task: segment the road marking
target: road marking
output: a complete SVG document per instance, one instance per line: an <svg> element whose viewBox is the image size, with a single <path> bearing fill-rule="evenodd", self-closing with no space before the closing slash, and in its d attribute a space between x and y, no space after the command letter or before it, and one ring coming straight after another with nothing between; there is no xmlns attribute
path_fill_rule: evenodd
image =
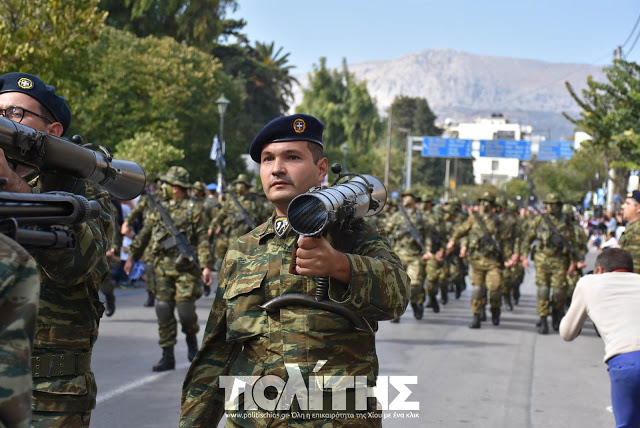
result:
<svg viewBox="0 0 640 428"><path fill-rule="evenodd" d="M154 381L158 379L167 375L176 372L173 370L167 370L159 373L147 376L120 387L114 390L101 394L97 394L96 404L100 404L113 398L120 395ZM188 368L191 364L184 364L176 366L176 370Z"/></svg>
<svg viewBox="0 0 640 428"><path fill-rule="evenodd" d="M607 406L606 409L608 411L612 413L613 413L612 406Z"/></svg>

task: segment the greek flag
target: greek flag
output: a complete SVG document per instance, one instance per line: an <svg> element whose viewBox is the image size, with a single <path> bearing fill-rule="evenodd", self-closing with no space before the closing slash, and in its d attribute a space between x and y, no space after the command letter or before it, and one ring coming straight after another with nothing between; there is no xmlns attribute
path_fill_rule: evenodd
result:
<svg viewBox="0 0 640 428"><path fill-rule="evenodd" d="M216 134L213 140L211 149L210 154L210 159L215 160L217 165L218 169L225 169L225 163L224 158L222 152L222 146Z"/></svg>

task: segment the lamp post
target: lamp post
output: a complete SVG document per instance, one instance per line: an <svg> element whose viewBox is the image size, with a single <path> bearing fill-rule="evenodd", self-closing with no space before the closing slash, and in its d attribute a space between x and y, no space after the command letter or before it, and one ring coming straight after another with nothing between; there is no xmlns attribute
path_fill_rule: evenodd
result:
<svg viewBox="0 0 640 428"><path fill-rule="evenodd" d="M342 146L344 157L344 172L348 172L347 163L348 148L348 144L346 143L345 142Z"/></svg>
<svg viewBox="0 0 640 428"><path fill-rule="evenodd" d="M223 94L214 102L216 102L220 116L220 131L221 153L224 160L225 151L224 128L224 115L229 104L230 104L230 100L228 100ZM222 195L222 172L219 168L218 175L218 183L219 195Z"/></svg>
<svg viewBox="0 0 640 428"><path fill-rule="evenodd" d="M411 167L412 161L411 132L410 128L397 127L398 131L407 133L406 154L405 164L404 173L405 171L404 178L403 189L408 190L411 185Z"/></svg>

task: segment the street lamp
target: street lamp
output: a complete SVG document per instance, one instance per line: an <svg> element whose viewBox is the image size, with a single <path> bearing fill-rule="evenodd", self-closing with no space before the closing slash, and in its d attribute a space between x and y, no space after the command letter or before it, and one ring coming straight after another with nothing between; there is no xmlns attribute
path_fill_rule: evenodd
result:
<svg viewBox="0 0 640 428"><path fill-rule="evenodd" d="M230 100L229 100L222 94L215 102L217 105L220 116L220 137L222 150L221 151L222 157L224 160L225 150L225 143L223 131L224 131L224 115L229 104L230 104ZM219 168L218 175L218 189L222 189L222 172ZM218 192L221 196L222 191Z"/></svg>
<svg viewBox="0 0 640 428"><path fill-rule="evenodd" d="M397 127L398 131L407 133L406 156L405 160L404 177L404 190L408 190L411 185L411 167L412 161L411 132L411 128Z"/></svg>
<svg viewBox="0 0 640 428"><path fill-rule="evenodd" d="M348 148L348 144L346 143L345 142L342 146L344 157L344 172L348 172L347 163Z"/></svg>

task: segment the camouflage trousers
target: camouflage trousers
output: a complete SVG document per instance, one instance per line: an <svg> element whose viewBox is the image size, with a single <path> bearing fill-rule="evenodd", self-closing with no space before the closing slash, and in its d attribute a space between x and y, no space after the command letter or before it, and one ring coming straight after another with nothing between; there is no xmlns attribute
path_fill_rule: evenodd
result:
<svg viewBox="0 0 640 428"><path fill-rule="evenodd" d="M150 261L145 261L145 271L146 291L147 291L155 295L156 289L156 284L155 271L154 264Z"/></svg>
<svg viewBox="0 0 640 428"><path fill-rule="evenodd" d="M447 281L449 268L446 260L439 262L434 257L426 261L426 266L427 294L432 298L436 296L439 289L443 289L442 293L448 292L448 286Z"/></svg>
<svg viewBox="0 0 640 428"><path fill-rule="evenodd" d="M487 291L488 291L491 308L500 308L502 295L501 291L502 283L502 273L503 269L500 263L496 260L481 256L475 256L470 259L471 271L470 280L472 287L471 310L473 314L479 314L483 312L487 302Z"/></svg>
<svg viewBox="0 0 640 428"><path fill-rule="evenodd" d="M196 334L199 330L198 320L195 311L195 301L202 296L201 280L195 273L189 272L176 273L174 269L169 275L161 263L155 270L156 278L156 313L158 318L159 338L159 345L163 348L176 345L177 323L173 310L178 306L178 314L184 335Z"/></svg>
<svg viewBox="0 0 640 428"><path fill-rule="evenodd" d="M40 412L34 411L31 426L33 428L86 428L90 426L91 412L72 413L54 412Z"/></svg>
<svg viewBox="0 0 640 428"><path fill-rule="evenodd" d="M572 275L567 275L566 282L567 280L567 299L571 299L576 286L578 281L582 275L580 271L576 269L573 273Z"/></svg>
<svg viewBox="0 0 640 428"><path fill-rule="evenodd" d="M503 270L503 278L502 293L504 294L512 292L519 288L524 278L525 271L523 267L519 264Z"/></svg>
<svg viewBox="0 0 640 428"><path fill-rule="evenodd" d="M410 303L422 304L425 300L425 290L423 285L425 274L425 264L420 255L401 253L398 254L411 281L410 284Z"/></svg>
<svg viewBox="0 0 640 428"><path fill-rule="evenodd" d="M536 272L537 300L537 308L538 316L545 317L549 315L550 304L556 309L563 309L567 295L567 277L566 273L570 263L567 257L563 255L551 256L537 252L534 257Z"/></svg>

